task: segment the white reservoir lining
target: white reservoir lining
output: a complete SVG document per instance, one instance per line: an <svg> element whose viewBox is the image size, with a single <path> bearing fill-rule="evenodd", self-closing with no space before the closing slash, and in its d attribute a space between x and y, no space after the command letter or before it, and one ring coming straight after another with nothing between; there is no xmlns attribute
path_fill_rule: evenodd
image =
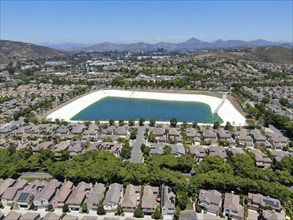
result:
<svg viewBox="0 0 293 220"><path fill-rule="evenodd" d="M97 91L84 96L64 106L47 116L47 119L53 120L58 119L67 121L71 121L70 119L84 109L103 98L108 97L124 97L146 99L160 100L177 101L188 101L199 102L207 104L210 106L212 113L219 106L223 99L207 95L191 94L165 93L157 92L128 91L118 90L100 90L102 91ZM238 126L242 126L246 124L246 120L236 109L227 98L226 100L219 110L218 114L222 119L224 124L229 121L233 125Z"/></svg>

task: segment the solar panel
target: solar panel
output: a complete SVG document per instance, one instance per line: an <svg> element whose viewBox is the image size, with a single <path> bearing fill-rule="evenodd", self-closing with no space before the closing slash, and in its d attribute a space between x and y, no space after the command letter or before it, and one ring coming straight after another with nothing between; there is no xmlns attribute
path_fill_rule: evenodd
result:
<svg viewBox="0 0 293 220"><path fill-rule="evenodd" d="M21 193L18 199L18 203L19 202L23 203L27 201L27 200L30 196L30 193Z"/></svg>

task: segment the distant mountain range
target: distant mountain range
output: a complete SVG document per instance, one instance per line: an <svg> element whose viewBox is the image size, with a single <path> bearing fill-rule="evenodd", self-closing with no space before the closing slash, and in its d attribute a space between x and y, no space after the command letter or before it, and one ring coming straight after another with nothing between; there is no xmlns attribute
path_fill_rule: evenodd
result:
<svg viewBox="0 0 293 220"><path fill-rule="evenodd" d="M18 42L5 40L0 40L0 63L4 63L3 64L7 63L11 61L15 61L23 59L31 59L49 57L56 57L65 56L65 53L52 48L45 47L36 45L29 43Z"/></svg>
<svg viewBox="0 0 293 220"><path fill-rule="evenodd" d="M53 44L45 43L49 47L40 46L29 43L17 42L5 40L0 40L0 63L4 64L13 61L24 59L31 59L49 57L59 57L66 56L67 52L90 51L111 51L115 50L122 51L131 51L135 50L146 51L156 50L159 48L163 48L167 50L193 50L216 49L243 48L251 48L245 53L238 54L234 52L232 53L226 52L221 54L218 50L210 53L217 56L223 56L236 57L240 59L245 59L261 61L265 62L292 63L293 50L292 43L284 43L261 40L251 41L249 42L237 40L230 40L226 41L220 40L211 43L192 38L182 43L168 43L162 42L155 44L149 44L142 42L130 44L115 44L107 42L90 46L85 44L72 43L58 44ZM59 50L48 47L60 48Z"/></svg>
<svg viewBox="0 0 293 220"><path fill-rule="evenodd" d="M194 50L217 49L242 48L264 46L280 46L289 48L293 48L293 43L276 42L264 40L260 39L252 41L232 40L224 40L220 39L216 41L212 42L201 41L200 39L192 38L182 43L177 43L161 42L154 44L147 43L143 42L124 44L117 44L109 42L105 42L93 45L74 43L71 42L54 44L50 43L42 43L38 45L40 45L49 47L60 50L76 52L81 51L116 51L132 51L136 50L145 51L153 51L159 48L163 48L166 50Z"/></svg>

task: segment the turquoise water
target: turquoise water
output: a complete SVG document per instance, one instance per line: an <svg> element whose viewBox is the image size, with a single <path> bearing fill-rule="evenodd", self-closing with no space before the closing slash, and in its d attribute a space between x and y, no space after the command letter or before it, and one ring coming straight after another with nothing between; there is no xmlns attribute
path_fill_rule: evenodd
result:
<svg viewBox="0 0 293 220"><path fill-rule="evenodd" d="M216 121L222 122L222 119L218 116L213 114L210 109L209 105L199 102L167 101L146 99L130 98L110 97L106 97L94 103L80 112L78 114L71 118L71 120L80 120L84 121L89 120L110 120L108 119L119 120L121 119L126 120L133 119L138 120L141 116L147 120L154 118L158 121L170 121L171 118L177 118L178 121L183 121L192 122L194 121L204 123L212 123Z"/></svg>

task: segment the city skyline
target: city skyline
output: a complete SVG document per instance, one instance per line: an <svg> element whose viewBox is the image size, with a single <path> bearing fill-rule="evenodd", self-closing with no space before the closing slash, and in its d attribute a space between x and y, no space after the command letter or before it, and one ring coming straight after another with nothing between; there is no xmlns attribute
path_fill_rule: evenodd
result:
<svg viewBox="0 0 293 220"><path fill-rule="evenodd" d="M104 42L123 43L144 42L148 43L169 42L177 43L185 41L193 37L210 42L220 39L227 40L239 39L247 41L259 39L274 41L292 42L293 35L292 8L292 1L242 1L238 2L224 1L155 1L112 1L108 2L100 1L11 1L1 0L1 39L39 43L47 42L52 43L74 42L90 44Z"/></svg>

